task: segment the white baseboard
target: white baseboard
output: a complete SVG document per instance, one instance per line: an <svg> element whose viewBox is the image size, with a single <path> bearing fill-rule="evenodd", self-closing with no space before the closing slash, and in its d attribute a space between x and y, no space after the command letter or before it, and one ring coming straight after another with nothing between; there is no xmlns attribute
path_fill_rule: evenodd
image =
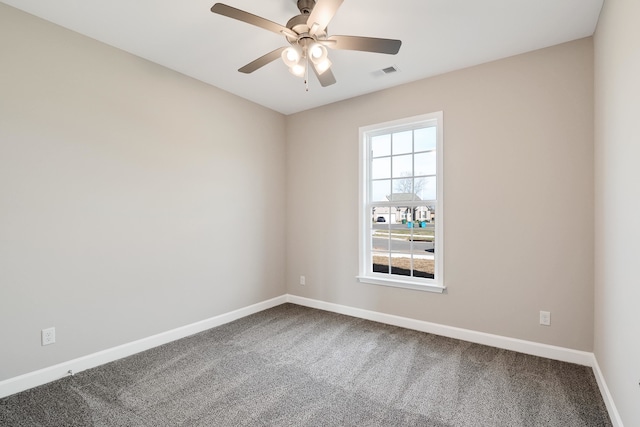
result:
<svg viewBox="0 0 640 427"><path fill-rule="evenodd" d="M600 392L602 396L608 412L612 423L614 427L623 427L622 421L616 406L607 385L601 370L597 361L597 359L594 354L593 359L593 367L594 373Z"/></svg>
<svg viewBox="0 0 640 427"><path fill-rule="evenodd" d="M592 353L496 335L408 318L377 312L321 301L288 294L286 298L288 302L295 304L337 313L391 325L434 334L523 353L576 364L587 366L592 368L601 394L606 405L609 416L614 427L624 427L621 419L594 354Z"/></svg>
<svg viewBox="0 0 640 427"><path fill-rule="evenodd" d="M287 295L287 301L295 304L324 310L400 327L481 344L561 361L592 367L594 359L592 353L528 341L439 324L403 317L320 301L292 295Z"/></svg>
<svg viewBox="0 0 640 427"><path fill-rule="evenodd" d="M287 294L278 297L165 332L85 356L6 380L0 382L0 398L8 396L67 376L70 370L76 373L120 359L206 330L279 305L286 302L405 328L434 334L561 361L592 367L594 374L614 427L624 427L597 361L593 353L575 350L454 327L347 306Z"/></svg>
<svg viewBox="0 0 640 427"><path fill-rule="evenodd" d="M212 328L282 304L286 302L286 294L278 297L255 304L191 324L118 346L42 369L0 382L0 398L7 396L41 385L51 382L69 375L70 370L76 373L114 361Z"/></svg>

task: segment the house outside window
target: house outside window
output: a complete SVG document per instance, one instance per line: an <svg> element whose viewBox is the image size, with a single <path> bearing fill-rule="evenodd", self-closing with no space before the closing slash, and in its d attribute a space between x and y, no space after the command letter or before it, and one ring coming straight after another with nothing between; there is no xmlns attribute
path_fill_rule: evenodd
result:
<svg viewBox="0 0 640 427"><path fill-rule="evenodd" d="M443 235L442 231L443 191L443 116L442 111L360 128L360 265L358 278L361 282L440 292L444 291L443 270Z"/></svg>

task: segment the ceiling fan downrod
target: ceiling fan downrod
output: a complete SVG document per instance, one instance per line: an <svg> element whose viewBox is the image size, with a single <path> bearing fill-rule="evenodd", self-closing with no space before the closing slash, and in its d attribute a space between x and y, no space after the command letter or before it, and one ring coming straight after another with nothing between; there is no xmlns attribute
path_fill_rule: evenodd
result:
<svg viewBox="0 0 640 427"><path fill-rule="evenodd" d="M315 5L315 0L297 0L297 6L301 14L305 15L309 15L313 9Z"/></svg>

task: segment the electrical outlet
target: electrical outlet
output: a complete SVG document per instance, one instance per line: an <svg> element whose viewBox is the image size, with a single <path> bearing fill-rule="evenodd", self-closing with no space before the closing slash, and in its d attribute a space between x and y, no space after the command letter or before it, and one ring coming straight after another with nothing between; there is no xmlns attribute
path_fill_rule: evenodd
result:
<svg viewBox="0 0 640 427"><path fill-rule="evenodd" d="M306 280L305 276L302 276L301 274L300 279L300 285L306 285Z"/></svg>
<svg viewBox="0 0 640 427"><path fill-rule="evenodd" d="M51 328L43 329L41 332L41 345L43 346L53 344L55 343L55 329L56 328L52 327Z"/></svg>
<svg viewBox="0 0 640 427"><path fill-rule="evenodd" d="M549 326L550 326L551 320L551 316L550 312L546 311L540 311L540 325Z"/></svg>

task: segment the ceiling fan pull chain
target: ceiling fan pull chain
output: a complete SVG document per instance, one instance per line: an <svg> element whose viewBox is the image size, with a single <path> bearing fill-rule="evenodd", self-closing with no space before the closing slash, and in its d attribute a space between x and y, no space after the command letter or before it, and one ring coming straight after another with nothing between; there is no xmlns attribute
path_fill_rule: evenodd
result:
<svg viewBox="0 0 640 427"><path fill-rule="evenodd" d="M309 90L308 80L309 70L309 64L308 55L305 55L306 60L305 73L305 89L307 93Z"/></svg>

